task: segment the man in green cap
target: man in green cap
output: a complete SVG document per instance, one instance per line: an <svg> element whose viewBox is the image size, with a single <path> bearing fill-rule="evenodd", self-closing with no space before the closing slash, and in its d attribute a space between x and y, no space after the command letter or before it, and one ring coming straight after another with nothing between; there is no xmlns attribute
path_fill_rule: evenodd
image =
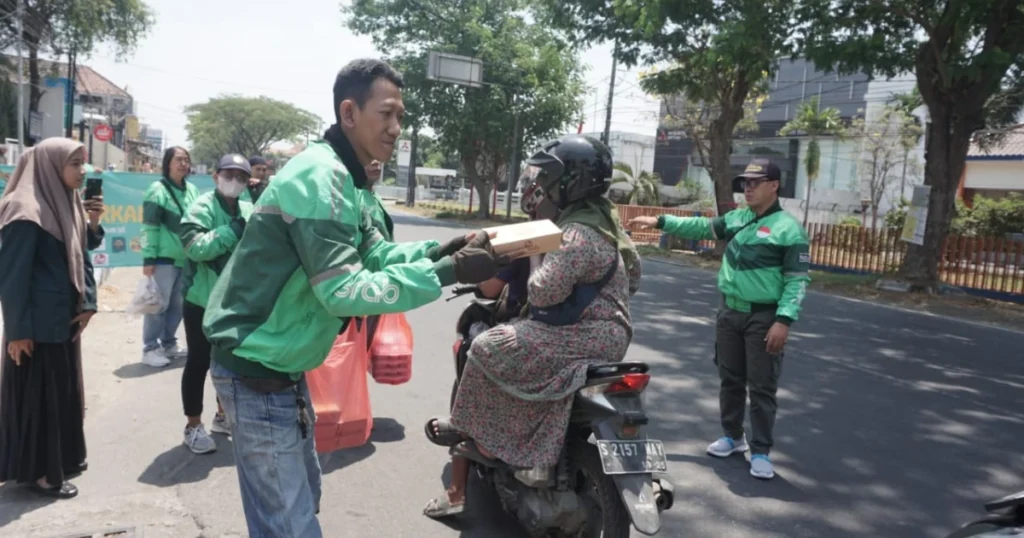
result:
<svg viewBox="0 0 1024 538"><path fill-rule="evenodd" d="M724 300L716 319L716 362L720 377L720 411L724 436L709 445L706 453L720 458L744 452L748 449L743 427L749 386L752 439L750 472L756 478L769 479L775 476L769 456L777 407L776 393L782 366L783 352L790 326L798 317L808 281L810 259L808 237L801 224L780 206L781 170L768 159L753 159L741 175L734 179L734 192L743 192L748 206L715 218L662 216L633 218L629 223L646 228L654 227L674 236L686 239L727 240L728 244L718 278L718 286Z"/></svg>

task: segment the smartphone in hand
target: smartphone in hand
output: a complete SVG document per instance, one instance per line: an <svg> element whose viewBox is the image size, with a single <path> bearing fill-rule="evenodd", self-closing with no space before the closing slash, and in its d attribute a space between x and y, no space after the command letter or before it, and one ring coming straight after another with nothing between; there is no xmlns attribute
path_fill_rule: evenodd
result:
<svg viewBox="0 0 1024 538"><path fill-rule="evenodd" d="M98 177L91 177L86 179L86 187L84 197L86 200L102 197L102 178Z"/></svg>

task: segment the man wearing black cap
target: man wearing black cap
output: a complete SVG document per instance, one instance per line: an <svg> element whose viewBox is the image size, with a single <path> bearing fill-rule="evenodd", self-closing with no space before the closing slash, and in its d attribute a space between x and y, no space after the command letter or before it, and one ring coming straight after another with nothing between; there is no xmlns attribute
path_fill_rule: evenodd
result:
<svg viewBox="0 0 1024 538"><path fill-rule="evenodd" d="M789 326L798 318L807 283L810 260L808 236L800 223L780 206L778 192L781 185L781 170L767 158L752 160L741 175L734 179L734 192L744 193L747 206L716 218L661 216L636 218L628 222L645 228L654 227L674 236L687 239L727 240L728 244L718 278L718 286L724 300L716 319L716 362L720 376L720 410L724 436L709 445L707 451L711 456L726 457L748 449L743 429L747 392L749 386L751 425L751 473L755 478L770 479L775 475L768 455L773 442L772 432L777 408L776 393Z"/></svg>
<svg viewBox="0 0 1024 538"><path fill-rule="evenodd" d="M248 190L253 203L255 203L268 185L269 169L267 161L261 156L257 155L249 158L249 164L251 168L251 176L248 182Z"/></svg>

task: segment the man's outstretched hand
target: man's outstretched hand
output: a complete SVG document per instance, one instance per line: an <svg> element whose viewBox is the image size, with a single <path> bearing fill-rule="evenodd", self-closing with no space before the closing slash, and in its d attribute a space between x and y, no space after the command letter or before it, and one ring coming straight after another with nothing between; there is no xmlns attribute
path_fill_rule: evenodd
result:
<svg viewBox="0 0 1024 538"><path fill-rule="evenodd" d="M450 240L441 246L439 253L441 257L450 256L462 249L468 246L472 246L476 248L481 248L483 244L482 241L487 238L489 245L489 240L497 235L493 232L489 234L485 233L482 230L471 232L465 235L456 237Z"/></svg>

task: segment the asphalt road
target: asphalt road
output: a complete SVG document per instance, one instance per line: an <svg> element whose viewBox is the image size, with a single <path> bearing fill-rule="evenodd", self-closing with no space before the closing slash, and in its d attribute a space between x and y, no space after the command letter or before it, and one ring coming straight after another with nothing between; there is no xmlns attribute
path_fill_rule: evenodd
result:
<svg viewBox="0 0 1024 538"><path fill-rule="evenodd" d="M1024 462L1019 453L1024 434L1024 366L1021 362L1024 334L813 293L808 294L802 319L794 326L784 364L774 459L778 476L771 482L753 480L742 457L716 460L704 455L705 445L719 435L716 373L712 364L712 320L717 300L712 273L647 261L642 288L631 304L636 333L628 358L651 363L653 379L646 399L654 436L665 442L677 495L675 508L664 514L662 537L936 537L979 514L982 502L1024 488ZM109 311L96 317L86 341L90 470L76 481L83 493L75 501L43 502L12 484L0 486L0 536L66 536L73 532L135 526L148 537L245 536L245 530L229 441L219 436L220 452L195 457L181 445L180 364L159 371L138 365L140 322ZM454 321L465 301L438 302L408 314L416 333L414 378L398 387L370 384L376 428L370 444L323 457L324 491L321 519L325 537L521 537L487 491L473 487L470 512L457 524L438 523L421 516L422 505L441 491L447 477L446 452L423 439L422 425L430 415L445 413L453 371L450 353ZM398 240L445 239L463 231L398 214ZM131 292L137 275L121 270L111 280ZM207 391L208 410L214 408L212 388Z"/></svg>

